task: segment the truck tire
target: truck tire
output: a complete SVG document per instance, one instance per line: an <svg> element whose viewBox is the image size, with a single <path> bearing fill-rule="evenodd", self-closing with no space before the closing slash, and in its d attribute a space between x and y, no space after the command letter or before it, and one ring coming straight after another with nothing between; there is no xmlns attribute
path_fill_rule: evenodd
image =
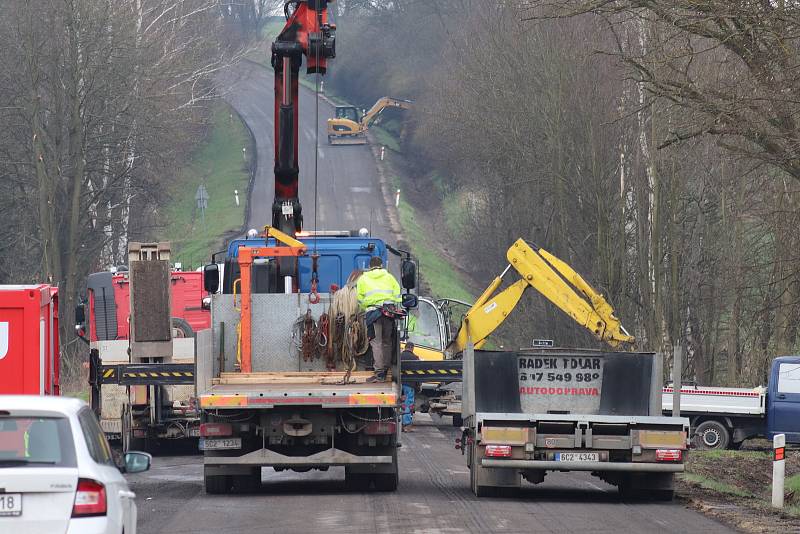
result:
<svg viewBox="0 0 800 534"><path fill-rule="evenodd" d="M189 323L185 319L176 317L171 317L171 325L172 329L178 331L177 337L186 338L192 338L196 337L196 335Z"/></svg>
<svg viewBox="0 0 800 534"><path fill-rule="evenodd" d="M228 476L224 475L209 475L204 472L204 486L206 494L226 494L230 492L231 482Z"/></svg>
<svg viewBox="0 0 800 534"><path fill-rule="evenodd" d="M452 426L455 427L459 427L463 426L463 419L461 415L457 414L456 414L452 416Z"/></svg>
<svg viewBox="0 0 800 534"><path fill-rule="evenodd" d="M230 480L233 487L233 491L240 494L255 493L261 489L261 467L254 469L251 473L243 475L236 475L230 476Z"/></svg>
<svg viewBox="0 0 800 534"><path fill-rule="evenodd" d="M370 473L356 473L350 472L346 467L345 474L345 486L348 491L357 492L365 492L369 490L371 479Z"/></svg>
<svg viewBox="0 0 800 534"><path fill-rule="evenodd" d="M147 440L142 438L136 438L133 436L132 423L132 416L130 404L124 404L123 407L121 417L121 443L122 453L124 454L130 451L136 451L149 452L147 449Z"/></svg>
<svg viewBox="0 0 800 534"><path fill-rule="evenodd" d="M399 475L397 453L396 448L392 455L393 465L392 463L393 470L389 473L378 473L371 475L373 485L376 491L387 492L396 491L399 484Z"/></svg>
<svg viewBox="0 0 800 534"><path fill-rule="evenodd" d="M476 497L481 498L486 498L498 496L500 488L489 486L477 485L477 473L479 468L479 463L476 457L476 449L475 445L471 445L469 450L470 460L470 476L471 488Z"/></svg>
<svg viewBox="0 0 800 534"><path fill-rule="evenodd" d="M694 435L694 443L696 448L702 450L719 450L728 448L730 441L730 434L725 425L718 421L714 420L706 420L699 424L695 430Z"/></svg>

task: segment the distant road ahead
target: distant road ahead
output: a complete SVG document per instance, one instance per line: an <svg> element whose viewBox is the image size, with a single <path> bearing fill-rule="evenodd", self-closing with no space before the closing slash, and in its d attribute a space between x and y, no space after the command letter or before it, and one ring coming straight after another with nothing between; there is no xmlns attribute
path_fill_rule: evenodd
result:
<svg viewBox="0 0 800 534"><path fill-rule="evenodd" d="M304 229L314 230L314 154L315 136L318 129L320 146L318 165L318 230L352 230L371 226L372 234L394 244L396 239L390 229L385 213L385 206L378 180L374 158L368 146L328 146L326 132L326 119L333 116L333 107L323 100L319 101L319 122L315 124L315 104L314 93L300 86L300 196L304 217ZM260 228L271 222L271 207L274 194L274 175L273 75L271 71L252 62L243 61L221 78L227 89L225 98L244 119L254 136L257 150L257 169L251 201L249 227Z"/></svg>

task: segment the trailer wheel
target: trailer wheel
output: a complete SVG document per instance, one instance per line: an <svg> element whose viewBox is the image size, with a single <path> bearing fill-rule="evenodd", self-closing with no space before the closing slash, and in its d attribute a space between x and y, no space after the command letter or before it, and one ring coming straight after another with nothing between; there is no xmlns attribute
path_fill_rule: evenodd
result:
<svg viewBox="0 0 800 534"><path fill-rule="evenodd" d="M696 429L694 435L694 443L696 448L702 450L726 449L730 442L730 434L727 428L721 422L714 420L708 420L699 424Z"/></svg>
<svg viewBox="0 0 800 534"><path fill-rule="evenodd" d="M459 427L463 426L463 419L461 415L459 414L454 414L452 417L452 426L455 427Z"/></svg>

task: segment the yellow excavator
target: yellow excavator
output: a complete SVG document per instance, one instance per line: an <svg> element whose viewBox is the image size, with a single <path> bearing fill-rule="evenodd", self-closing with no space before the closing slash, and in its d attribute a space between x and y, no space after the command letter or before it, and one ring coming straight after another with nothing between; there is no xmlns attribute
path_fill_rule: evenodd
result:
<svg viewBox="0 0 800 534"><path fill-rule="evenodd" d="M335 111L335 118L327 120L327 132L329 145L358 145L367 143L366 132L371 124L380 114L384 109L391 108L407 110L411 108L413 101L397 99L389 97L382 97L369 110L362 114L360 110L353 106L336 106Z"/></svg>
<svg viewBox="0 0 800 534"><path fill-rule="evenodd" d="M489 337L511 314L527 289L533 288L597 338L614 348L633 344L635 340L624 328L605 298L566 263L544 249L518 239L507 251L508 265L501 275L496 277L472 305L452 299L435 300L428 298L420 298L418 306L409 317L407 325L408 339L415 343L415 352L424 360L452 359L462 352L470 338L476 348L481 348ZM449 307L454 303L469 307L455 335L451 334ZM512 268L521 277L499 293L498 289Z"/></svg>

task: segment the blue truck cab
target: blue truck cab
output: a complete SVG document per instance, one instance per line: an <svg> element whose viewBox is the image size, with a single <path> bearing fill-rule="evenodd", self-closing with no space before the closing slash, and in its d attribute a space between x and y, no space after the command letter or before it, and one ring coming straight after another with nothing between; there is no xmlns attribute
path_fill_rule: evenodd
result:
<svg viewBox="0 0 800 534"><path fill-rule="evenodd" d="M770 440L777 434L785 434L787 442L800 443L800 356L785 356L773 359L768 385L766 402L767 428L767 436Z"/></svg>
<svg viewBox="0 0 800 534"><path fill-rule="evenodd" d="M380 256L387 266L387 247L382 239L370 237L325 236L306 236L297 238L307 246L307 254L298 258L298 288L301 293L311 292L312 268L312 254L318 254L318 292L328 292L332 284L342 288L354 270L367 270L370 258L374 256ZM257 237L232 239L227 246L222 277L222 293L233 293L233 282L240 277L238 255L240 246L265 247L277 246L274 238ZM280 260L271 259L253 265L253 277L254 293L283 293L283 279L280 272Z"/></svg>

